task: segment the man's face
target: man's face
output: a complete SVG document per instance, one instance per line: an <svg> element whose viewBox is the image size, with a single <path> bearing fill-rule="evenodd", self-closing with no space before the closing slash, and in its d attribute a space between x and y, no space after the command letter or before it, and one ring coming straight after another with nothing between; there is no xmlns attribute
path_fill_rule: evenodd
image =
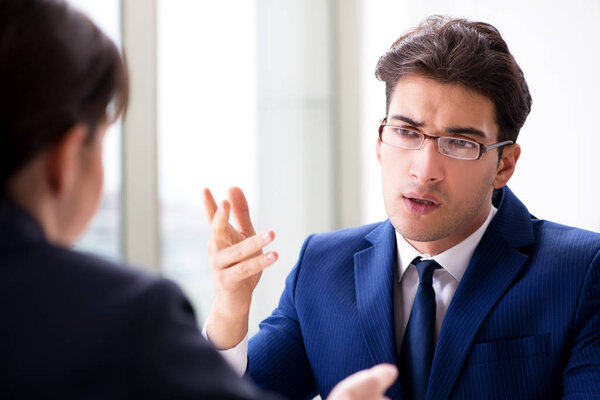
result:
<svg viewBox="0 0 600 400"><path fill-rule="evenodd" d="M429 254L438 254L465 239L483 223L490 213L492 189L502 187L511 176L520 152L518 145L507 146L498 164L498 149L485 153L480 160L458 160L440 154L435 140L426 140L420 150L408 150L392 147L377 140L377 154L382 170L383 197L387 214L396 230L419 251ZM497 143L498 127L494 119L494 105L490 99L458 84L444 84L425 77L410 75L399 80L392 94L386 123L435 136L451 136L467 138L488 145Z"/></svg>

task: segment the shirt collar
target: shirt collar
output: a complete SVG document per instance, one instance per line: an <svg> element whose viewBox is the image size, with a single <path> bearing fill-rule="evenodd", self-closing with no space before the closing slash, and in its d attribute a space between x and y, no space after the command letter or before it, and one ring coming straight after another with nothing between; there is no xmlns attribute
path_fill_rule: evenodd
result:
<svg viewBox="0 0 600 400"><path fill-rule="evenodd" d="M396 231L397 251L397 263L399 270L399 281L404 273L415 258L420 257L424 259L432 259L436 261L458 281L460 282L468 266L470 260L475 250L491 221L497 212L497 208L491 206L489 215L483 224L474 232L468 237L459 243L437 255L433 256L421 253L408 243L404 237Z"/></svg>

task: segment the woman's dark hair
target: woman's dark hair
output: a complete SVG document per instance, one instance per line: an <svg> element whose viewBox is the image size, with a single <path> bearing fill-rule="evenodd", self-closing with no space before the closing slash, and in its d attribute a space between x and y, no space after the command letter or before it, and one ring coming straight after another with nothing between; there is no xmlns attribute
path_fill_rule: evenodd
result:
<svg viewBox="0 0 600 400"><path fill-rule="evenodd" d="M82 13L70 7L64 0L0 0L0 189L4 191L7 180L44 149L59 139L75 124L83 123L89 126L90 141L100 123L115 121L126 107L128 95L127 69L115 44Z"/></svg>
<svg viewBox="0 0 600 400"><path fill-rule="evenodd" d="M400 37L379 60L376 69L376 77L386 83L386 114L389 109L392 92L399 79L408 75L421 75L445 83L458 83L487 97L494 103L496 122L499 127L498 141L510 140L515 141L531 109L532 98L522 72L497 29L486 23L469 21L464 19L453 19L443 16L431 16L414 29Z"/></svg>

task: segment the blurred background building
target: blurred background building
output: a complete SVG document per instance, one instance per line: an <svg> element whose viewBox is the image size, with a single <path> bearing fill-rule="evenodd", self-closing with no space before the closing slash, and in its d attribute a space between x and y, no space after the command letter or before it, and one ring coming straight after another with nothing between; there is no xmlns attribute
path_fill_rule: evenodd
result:
<svg viewBox="0 0 600 400"><path fill-rule="evenodd" d="M533 97L533 110L519 137L523 152L510 186L535 216L600 232L600 132L596 119L600 105L600 44L600 2L591 0L550 3L544 1L494 0L487 1L345 0L69 0L89 14L125 51L131 74L133 92L128 117L109 131L105 145L106 178L103 198L98 215L78 245L80 249L149 268L177 281L191 298L203 323L214 295L206 253L208 231L200 191L208 186L220 200L233 184L245 189L257 231L272 228L278 236L270 248L280 252L280 260L265 272L253 299L251 330L276 306L286 276L293 266L304 238L309 234L386 219L381 197L380 178L374 150L378 124L385 111L384 85L373 77L376 61L403 32L431 14L444 14L489 22L498 27L523 70Z"/></svg>

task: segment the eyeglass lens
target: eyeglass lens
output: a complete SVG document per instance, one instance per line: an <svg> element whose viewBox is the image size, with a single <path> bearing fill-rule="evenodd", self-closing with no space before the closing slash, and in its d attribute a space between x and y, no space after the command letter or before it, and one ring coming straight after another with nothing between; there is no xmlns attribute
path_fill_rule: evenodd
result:
<svg viewBox="0 0 600 400"><path fill-rule="evenodd" d="M465 139L450 137L439 137L437 140L440 153L452 157L462 159L475 159L479 157L480 147L478 143ZM420 149L425 140L425 136L420 133L397 127L391 126L384 126L382 133L382 141L390 146L408 149Z"/></svg>

